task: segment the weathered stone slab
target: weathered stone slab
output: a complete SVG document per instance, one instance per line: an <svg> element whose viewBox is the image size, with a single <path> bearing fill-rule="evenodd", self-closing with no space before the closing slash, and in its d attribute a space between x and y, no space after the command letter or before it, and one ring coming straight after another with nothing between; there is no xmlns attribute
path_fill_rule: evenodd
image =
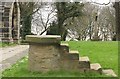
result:
<svg viewBox="0 0 120 79"><path fill-rule="evenodd" d="M107 70L102 70L103 74L105 74L109 76L117 77L117 76L113 70L111 69L105 69Z"/></svg>
<svg viewBox="0 0 120 79"><path fill-rule="evenodd" d="M100 64L98 63L93 63L95 64L90 64L90 69L93 71L95 71L101 74L102 74L102 68Z"/></svg>
<svg viewBox="0 0 120 79"><path fill-rule="evenodd" d="M60 46L61 54L65 54L69 53L69 45L65 43L61 43Z"/></svg>
<svg viewBox="0 0 120 79"><path fill-rule="evenodd" d="M60 54L61 55L62 66L64 64L66 65L67 64L67 66L72 66L74 61L76 61L76 64L75 65L76 65L76 67L79 67L77 66L79 62L79 52L78 51L69 51L69 52L66 52L66 53L64 52L63 54ZM63 50L60 50L60 53L62 51L63 52ZM67 63L68 63L68 64ZM63 67L64 67L64 66ZM66 67L66 66L65 66ZM67 67L68 68L68 67Z"/></svg>
<svg viewBox="0 0 120 79"><path fill-rule="evenodd" d="M61 69L69 71L79 71L78 66L79 61L77 60L61 60Z"/></svg>
<svg viewBox="0 0 120 79"><path fill-rule="evenodd" d="M26 41L30 43L36 43L49 44L60 44L61 37L56 35L47 35L43 36L33 35L27 35L26 37Z"/></svg>
<svg viewBox="0 0 120 79"><path fill-rule="evenodd" d="M79 52L77 51L70 51L69 54L69 59L74 60L78 60L79 62Z"/></svg>
<svg viewBox="0 0 120 79"><path fill-rule="evenodd" d="M84 69L90 69L90 61L88 57L79 57L79 68Z"/></svg>
<svg viewBox="0 0 120 79"><path fill-rule="evenodd" d="M75 54L65 53L63 54L59 54L62 56L60 56L62 60L78 60L79 62L79 54Z"/></svg>

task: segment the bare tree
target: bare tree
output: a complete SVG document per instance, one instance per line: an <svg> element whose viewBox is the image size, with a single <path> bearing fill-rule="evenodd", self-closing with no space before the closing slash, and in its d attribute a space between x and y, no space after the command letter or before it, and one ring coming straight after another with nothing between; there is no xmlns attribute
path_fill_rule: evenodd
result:
<svg viewBox="0 0 120 79"><path fill-rule="evenodd" d="M108 6L100 7L99 6L88 3L85 3L83 10L83 12L84 16L80 17L77 17L73 20L72 18L67 20L65 21L67 22L65 22L68 27L67 28L72 31L72 34L77 36L79 40L90 40L94 39L94 37L95 33L97 37L96 40L110 40L114 37L115 31L115 12L113 7L112 6ZM99 12L98 14L96 13ZM97 21L96 19L97 17ZM77 31L77 35L76 33Z"/></svg>
<svg viewBox="0 0 120 79"><path fill-rule="evenodd" d="M54 15L56 15L55 11L56 9L54 7L53 3L45 3L47 4L43 7L33 15L32 24L32 26L37 35L41 35L45 33L45 31L46 33L49 28L51 22L52 24L52 21L56 20L56 16Z"/></svg>
<svg viewBox="0 0 120 79"><path fill-rule="evenodd" d="M31 27L32 15L36 13L43 5L45 3L40 3L38 6L38 2L19 2L20 8L20 10L21 14L20 12L21 16L21 25L22 23L21 33L22 39L25 39L25 36L29 34L31 34Z"/></svg>

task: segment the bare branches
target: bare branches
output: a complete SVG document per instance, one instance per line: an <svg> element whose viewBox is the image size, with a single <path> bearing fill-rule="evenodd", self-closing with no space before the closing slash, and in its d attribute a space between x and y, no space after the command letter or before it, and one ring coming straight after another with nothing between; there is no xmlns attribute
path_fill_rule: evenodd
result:
<svg viewBox="0 0 120 79"><path fill-rule="evenodd" d="M47 5L38 10L33 16L33 21L32 19L33 25L33 27L35 27L38 35L41 35L46 32L49 28L50 22L51 24L54 19L55 21L55 14L56 16L55 11L57 9L53 8L49 8L52 7L52 4L48 4L50 5ZM39 28L39 32L37 31ZM38 29L37 30L37 28L38 28Z"/></svg>
<svg viewBox="0 0 120 79"><path fill-rule="evenodd" d="M36 2L37 3L33 2L19 2L21 13L22 17L25 13L25 16L23 17L27 17L31 16L40 10L45 4L46 3L42 3Z"/></svg>

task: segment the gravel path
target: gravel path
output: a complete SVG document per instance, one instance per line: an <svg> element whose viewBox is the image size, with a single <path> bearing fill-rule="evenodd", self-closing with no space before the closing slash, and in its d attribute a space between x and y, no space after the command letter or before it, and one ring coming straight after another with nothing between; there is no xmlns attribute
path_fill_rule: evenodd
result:
<svg viewBox="0 0 120 79"><path fill-rule="evenodd" d="M16 45L18 46L10 47L0 48L0 72L1 72L6 69L11 67L11 65L15 64L17 60L18 61L19 60L26 55L27 55L29 48L29 46L27 45Z"/></svg>

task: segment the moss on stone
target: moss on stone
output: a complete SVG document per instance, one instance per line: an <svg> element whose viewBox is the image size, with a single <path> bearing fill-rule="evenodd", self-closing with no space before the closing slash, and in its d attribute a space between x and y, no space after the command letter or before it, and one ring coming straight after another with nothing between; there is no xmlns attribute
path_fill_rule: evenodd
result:
<svg viewBox="0 0 120 79"><path fill-rule="evenodd" d="M27 35L26 38L26 42L39 43L49 43L47 44L52 43L60 43L61 37L56 35L47 35L43 36L31 35Z"/></svg>

